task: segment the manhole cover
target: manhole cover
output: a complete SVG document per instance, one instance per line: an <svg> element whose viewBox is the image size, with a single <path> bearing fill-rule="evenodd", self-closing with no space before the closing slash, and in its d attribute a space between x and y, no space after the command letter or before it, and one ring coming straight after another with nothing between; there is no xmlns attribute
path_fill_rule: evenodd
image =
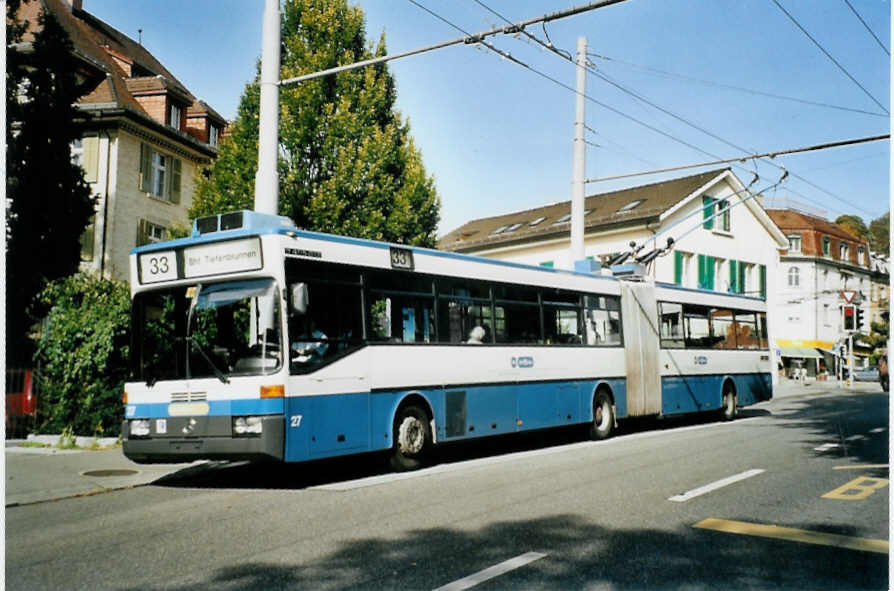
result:
<svg viewBox="0 0 894 591"><path fill-rule="evenodd" d="M138 474L139 470L127 469L104 469L102 470L96 470L86 471L82 473L83 476L98 477L113 477L128 476Z"/></svg>

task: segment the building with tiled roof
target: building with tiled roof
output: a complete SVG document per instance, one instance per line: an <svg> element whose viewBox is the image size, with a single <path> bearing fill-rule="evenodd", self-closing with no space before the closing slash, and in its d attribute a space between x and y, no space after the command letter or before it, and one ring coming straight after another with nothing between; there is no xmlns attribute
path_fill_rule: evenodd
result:
<svg viewBox="0 0 894 591"><path fill-rule="evenodd" d="M790 247L781 253L778 283L780 287L780 308L777 343L788 371L804 365L811 376L824 368L834 376L836 347L848 340L845 325L846 304L855 304L857 313L852 316L864 320L856 331L869 333L873 296L882 292L873 289L873 268L869 244L816 213L789 208L785 209L768 209L767 213L787 236ZM855 362L858 368L865 365L872 350L854 346ZM880 281L888 282L886 274Z"/></svg>
<svg viewBox="0 0 894 591"><path fill-rule="evenodd" d="M51 14L68 34L82 66L78 73L84 92L76 107L83 114L84 136L73 148L73 156L80 161L97 201L96 217L82 239L82 268L105 276L125 280L128 276L128 254L134 246L166 238L172 228L189 227L188 215L198 175L217 156L217 142L226 127L226 121L204 102L199 100L141 44L84 10L81 0L30 0L23 3L18 15L19 20L28 22L27 34L15 49L26 54L39 27L40 13Z"/></svg>

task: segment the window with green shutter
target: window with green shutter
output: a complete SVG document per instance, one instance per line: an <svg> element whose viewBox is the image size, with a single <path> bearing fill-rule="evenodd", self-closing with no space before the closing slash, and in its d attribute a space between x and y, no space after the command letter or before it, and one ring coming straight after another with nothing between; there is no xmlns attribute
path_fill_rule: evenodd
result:
<svg viewBox="0 0 894 591"><path fill-rule="evenodd" d="M146 144L141 144L140 165L140 190L154 197L175 203L180 203L181 192L182 162L173 156L169 156L155 150Z"/></svg>
<svg viewBox="0 0 894 591"><path fill-rule="evenodd" d="M731 293L740 293L739 279L739 275L738 270L741 265L738 261L730 260L729 263L729 287L728 291Z"/></svg>
<svg viewBox="0 0 894 591"><path fill-rule="evenodd" d="M767 294L767 282L766 265L759 265L759 283L760 297L766 300Z"/></svg>
<svg viewBox="0 0 894 591"><path fill-rule="evenodd" d="M674 251L674 283L677 285L682 285L683 269L683 253L679 251Z"/></svg>
<svg viewBox="0 0 894 591"><path fill-rule="evenodd" d="M698 287L701 289L714 290L714 278L716 261L714 257L703 255L698 255Z"/></svg>
<svg viewBox="0 0 894 591"><path fill-rule="evenodd" d="M707 196L703 196L702 200L703 214L703 228L708 230L713 229L714 225L714 218L713 220L715 198Z"/></svg>

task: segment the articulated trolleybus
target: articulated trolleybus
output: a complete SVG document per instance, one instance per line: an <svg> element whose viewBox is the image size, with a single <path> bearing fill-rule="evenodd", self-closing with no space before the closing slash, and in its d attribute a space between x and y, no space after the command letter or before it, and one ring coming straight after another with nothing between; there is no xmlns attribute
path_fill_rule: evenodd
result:
<svg viewBox="0 0 894 591"><path fill-rule="evenodd" d="M621 418L709 411L732 420L738 408L772 397L765 305L761 300L599 275L550 269L298 230L288 218L241 211L196 220L191 237L137 248L130 254L133 307L132 377L125 389L124 454L136 462L179 462L198 459L302 461L388 449L394 469L413 469L422 464L431 446L447 442L574 424L588 424L593 438L609 438Z"/></svg>

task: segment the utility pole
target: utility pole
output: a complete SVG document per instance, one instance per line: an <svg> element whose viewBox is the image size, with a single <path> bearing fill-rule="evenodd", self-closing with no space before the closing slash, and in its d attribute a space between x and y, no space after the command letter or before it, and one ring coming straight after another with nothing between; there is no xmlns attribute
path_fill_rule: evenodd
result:
<svg viewBox="0 0 894 591"><path fill-rule="evenodd" d="M278 214L278 196L279 192L278 171L279 78L280 74L280 55L281 19L278 0L265 0L262 31L262 60L260 86L260 100L258 168L256 175L254 207L255 211L274 215Z"/></svg>
<svg viewBox="0 0 894 591"><path fill-rule="evenodd" d="M572 268L576 267L577 261L584 261L584 215L586 154L585 131L585 108L587 60L586 54L587 42L586 37L579 37L577 41L576 96L574 135L570 238L571 242L571 258Z"/></svg>

